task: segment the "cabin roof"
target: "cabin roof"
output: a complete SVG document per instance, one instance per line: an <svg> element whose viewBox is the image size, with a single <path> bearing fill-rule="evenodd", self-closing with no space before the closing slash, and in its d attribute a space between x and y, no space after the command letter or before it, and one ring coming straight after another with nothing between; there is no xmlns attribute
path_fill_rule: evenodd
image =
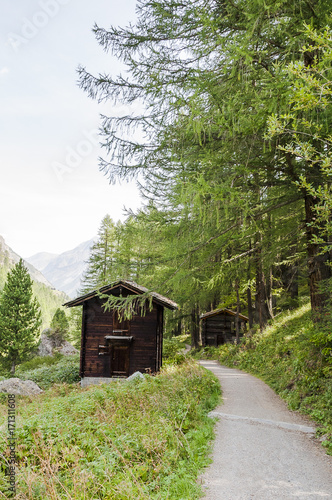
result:
<svg viewBox="0 0 332 500"><path fill-rule="evenodd" d="M204 319L221 314L225 314L233 316L236 316L237 313L233 311L226 308L221 308L205 313L200 316L200 319ZM240 314L239 313L239 318L244 321L249 321L249 319L247 316Z"/></svg>
<svg viewBox="0 0 332 500"><path fill-rule="evenodd" d="M136 294L142 294L148 292L151 294L153 302L159 304L172 310L178 309L178 305L173 301L155 292L151 292L146 288L131 281L123 280L119 280L109 284L82 296L78 297L75 299L65 303L64 306L68 307L72 307L81 305L85 302L93 298L99 294L97 293L104 293L106 294L111 292L122 286L124 288Z"/></svg>

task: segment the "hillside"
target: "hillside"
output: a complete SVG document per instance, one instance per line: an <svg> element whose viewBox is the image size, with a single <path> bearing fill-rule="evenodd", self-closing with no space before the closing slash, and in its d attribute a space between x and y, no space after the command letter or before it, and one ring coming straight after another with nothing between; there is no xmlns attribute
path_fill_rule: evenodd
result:
<svg viewBox="0 0 332 500"><path fill-rule="evenodd" d="M42 328L49 327L52 318L57 308L63 304L68 298L66 294L55 289L53 285L46 279L44 275L31 264L24 260L25 265L27 268L33 281L33 290L41 307L42 317ZM7 245L3 237L0 235L0 290L2 289L6 281L6 277L9 270L20 260L20 256Z"/></svg>
<svg viewBox="0 0 332 500"><path fill-rule="evenodd" d="M0 288L2 288L6 278L7 272L17 263L18 263L21 257L7 245L3 237L0 234ZM31 278L35 281L43 284L47 287L53 288L51 284L39 270L35 268L33 264L28 262L29 261L24 260L25 264L29 271Z"/></svg>
<svg viewBox="0 0 332 500"><path fill-rule="evenodd" d="M82 243L73 249L65 252L59 255L43 252L39 253L27 258L27 261L40 270L52 284L55 288L64 292L70 297L75 298L81 285L81 278L86 268L86 261L88 260L90 253L90 249L94 240L92 239Z"/></svg>

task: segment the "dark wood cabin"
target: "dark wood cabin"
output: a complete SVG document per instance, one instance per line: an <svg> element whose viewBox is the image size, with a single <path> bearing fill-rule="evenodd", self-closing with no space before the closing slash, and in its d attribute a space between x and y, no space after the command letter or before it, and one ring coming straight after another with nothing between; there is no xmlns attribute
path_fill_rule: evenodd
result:
<svg viewBox="0 0 332 500"><path fill-rule="evenodd" d="M229 342L234 342L236 338L236 312L225 308L223 309L217 309L204 314L200 316L202 327L202 346L217 346ZM239 313L239 333L241 338L246 329L246 324L249 320L249 318Z"/></svg>
<svg viewBox="0 0 332 500"><path fill-rule="evenodd" d="M163 316L165 307L172 310L177 309L176 303L152 291L152 311L148 307L145 316L136 313L131 320L120 320L118 313L114 310L105 311L103 305L106 300L99 297L99 292L105 295L119 296L138 295L149 291L145 288L129 281L121 280L103 287L98 290L77 298L63 305L68 307L83 306L80 363L81 386L85 386L94 383L106 382L116 377L127 377L137 371L144 373L153 373L158 372L162 364Z"/></svg>

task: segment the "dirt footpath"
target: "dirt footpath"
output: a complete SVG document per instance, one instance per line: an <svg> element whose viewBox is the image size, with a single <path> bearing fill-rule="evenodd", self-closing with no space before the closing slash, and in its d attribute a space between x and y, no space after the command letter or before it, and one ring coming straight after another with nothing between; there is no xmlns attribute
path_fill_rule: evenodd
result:
<svg viewBox="0 0 332 500"><path fill-rule="evenodd" d="M205 500L299 500L332 499L332 457L326 455L320 444L314 437L314 424L296 413L288 410L286 405L268 386L258 379L241 371L220 366L216 361L200 361L201 365L211 370L220 380L223 392L223 404L210 413L219 418L216 427L216 437L212 456L213 462L200 478L206 493Z"/></svg>

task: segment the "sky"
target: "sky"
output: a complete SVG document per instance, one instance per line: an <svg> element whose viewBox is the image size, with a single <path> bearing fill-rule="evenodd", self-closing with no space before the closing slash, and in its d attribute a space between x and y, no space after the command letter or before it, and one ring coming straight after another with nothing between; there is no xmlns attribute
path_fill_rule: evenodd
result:
<svg viewBox="0 0 332 500"><path fill-rule="evenodd" d="M136 19L135 0L5 0L1 0L0 14L0 234L9 246L22 257L29 257L39 252L62 253L96 236L102 218L108 213L115 221L124 219L124 207L136 210L142 203L135 182L109 185L109 180L99 171L98 157L103 155L99 145L98 129L100 124L99 113L118 114L122 109L112 109L112 102L100 104L90 99L85 92L78 87L77 67L83 64L90 73L107 72L115 76L124 69L119 61L103 51L92 33L92 28L95 22L101 27L107 28L112 25L125 26Z"/></svg>

